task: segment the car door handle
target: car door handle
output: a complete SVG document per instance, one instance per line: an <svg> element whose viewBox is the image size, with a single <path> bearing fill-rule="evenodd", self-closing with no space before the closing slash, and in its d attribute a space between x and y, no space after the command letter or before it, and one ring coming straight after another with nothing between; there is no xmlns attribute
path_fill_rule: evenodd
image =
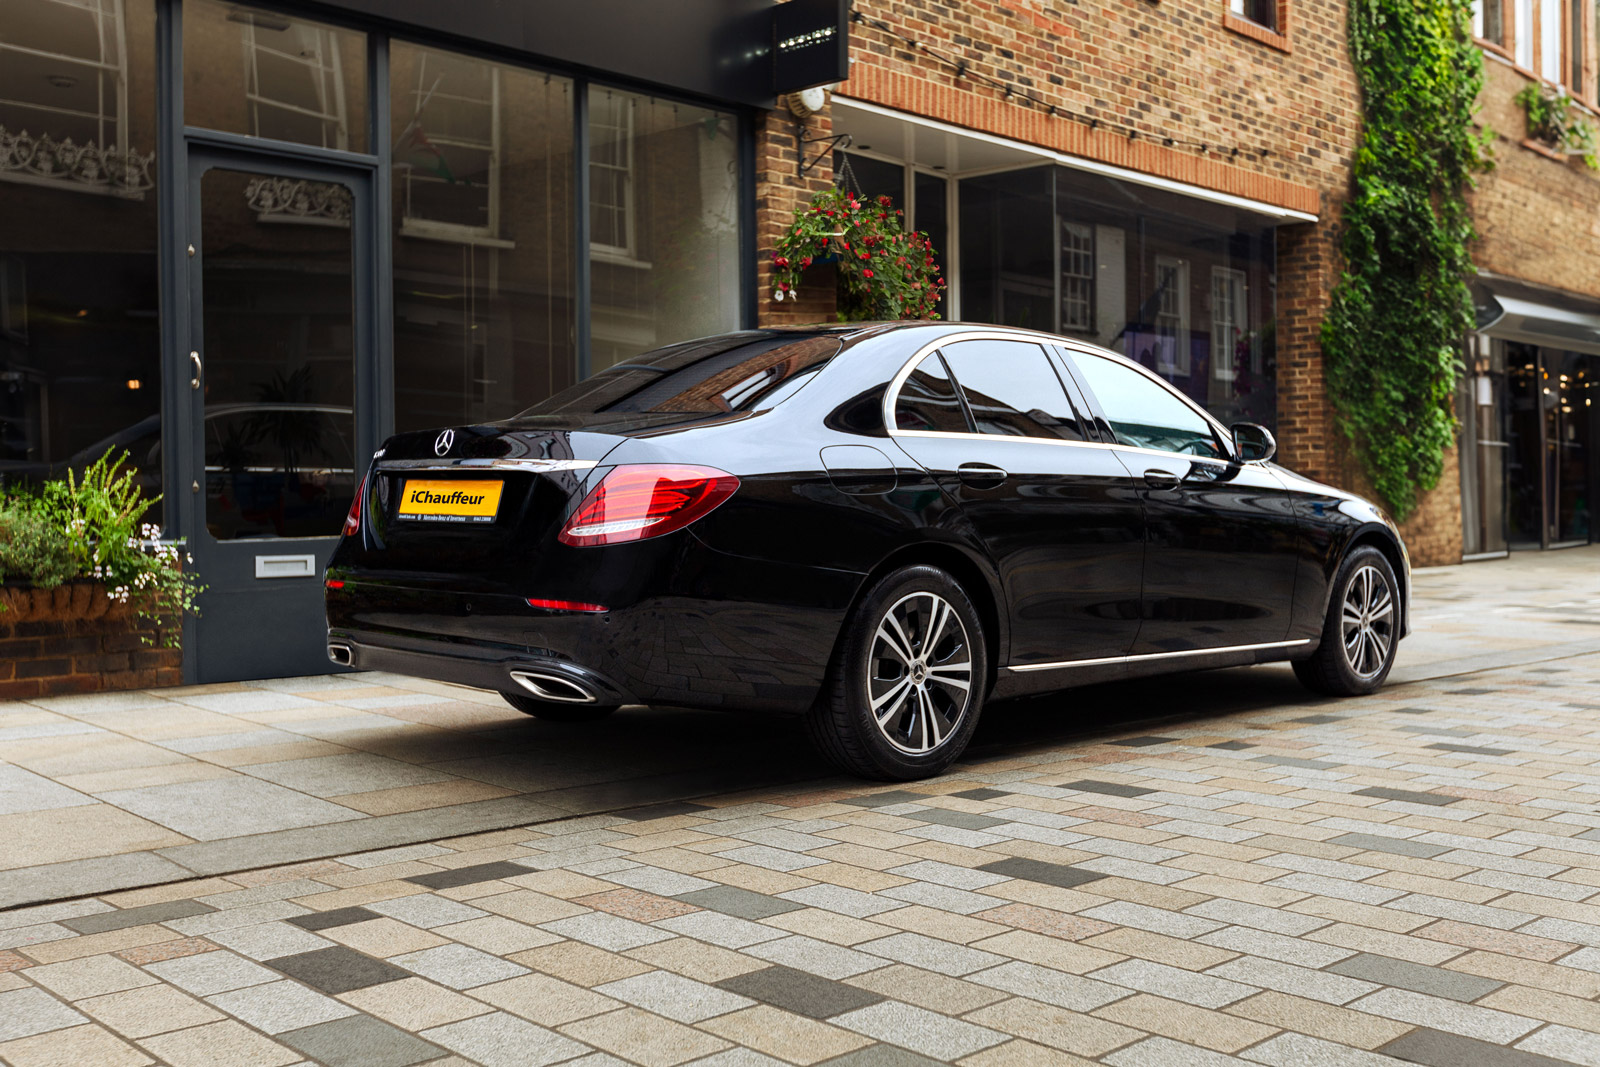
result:
<svg viewBox="0 0 1600 1067"><path fill-rule="evenodd" d="M1143 476L1147 485L1153 489L1164 490L1176 489L1180 483L1179 476L1171 472L1159 469L1147 469Z"/></svg>
<svg viewBox="0 0 1600 1067"><path fill-rule="evenodd" d="M964 463L959 466L957 472L963 484L975 488L993 488L1002 484L1008 476L1008 472L992 465L983 463Z"/></svg>

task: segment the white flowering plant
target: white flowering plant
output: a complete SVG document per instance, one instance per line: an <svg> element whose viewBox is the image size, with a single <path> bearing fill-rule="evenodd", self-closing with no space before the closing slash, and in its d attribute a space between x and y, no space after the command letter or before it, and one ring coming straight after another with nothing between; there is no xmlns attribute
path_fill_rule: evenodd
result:
<svg viewBox="0 0 1600 1067"><path fill-rule="evenodd" d="M65 581L87 579L103 583L110 601L131 606L141 618L159 623L198 613L195 602L204 588L192 568L193 559L179 543L161 542L159 526L142 520L160 497L142 497L125 452L114 460L110 451L86 468L80 477L69 470L65 479L46 482L34 492L13 490L0 496L0 579L20 579L38 588L53 588ZM178 640L178 627L158 627L164 645L175 646Z"/></svg>

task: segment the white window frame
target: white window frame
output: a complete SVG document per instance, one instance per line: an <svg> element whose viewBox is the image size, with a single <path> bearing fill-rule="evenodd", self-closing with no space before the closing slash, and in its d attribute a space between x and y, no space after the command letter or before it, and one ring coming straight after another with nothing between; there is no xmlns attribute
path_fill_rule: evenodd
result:
<svg viewBox="0 0 1600 1067"><path fill-rule="evenodd" d="M262 137L260 109L264 106L314 118L323 125L322 147L347 150L349 146L348 115L341 60L335 29L300 20L290 20L285 32L296 34L300 44L311 43L313 55L291 54L277 48L257 34L254 17L241 18L246 74L246 98L249 106L252 135ZM264 53L284 62L308 68L305 75L313 80L321 110L314 110L273 98L262 89L259 58ZM327 134L330 124L334 134L331 145Z"/></svg>
<svg viewBox="0 0 1600 1067"><path fill-rule="evenodd" d="M420 176L415 168L407 167L398 191L402 199L401 236L510 249L516 244L500 237L501 89L501 67L496 64L486 64L490 71L490 94L488 99L447 94L443 96L490 107L490 140L486 142L429 133L429 140L436 145L488 149L487 224L479 226L433 219L412 213L411 189L415 181L429 182L437 179ZM419 48L418 83L411 93L414 104L413 117L404 130L404 135L425 111L429 102L441 94L438 79L429 81L427 58L436 50ZM439 52L452 58L473 62L485 62L472 56Z"/></svg>
<svg viewBox="0 0 1600 1067"><path fill-rule="evenodd" d="M1237 360L1237 344L1245 335L1249 319L1247 277L1246 272L1236 268L1213 266L1211 272L1211 362L1214 379L1221 381L1234 381L1239 368Z"/></svg>
<svg viewBox="0 0 1600 1067"><path fill-rule="evenodd" d="M1094 225L1061 219L1060 258L1061 292L1060 326L1062 332L1073 332L1094 335L1096 316L1095 296L1096 254ZM1081 318L1068 319L1068 306L1082 310ZM1076 290L1070 298L1069 290Z"/></svg>
<svg viewBox="0 0 1600 1067"><path fill-rule="evenodd" d="M624 244L618 245L595 240L591 231L590 250L597 258L631 261L637 261L637 244L635 198L636 165L635 142L637 99L632 93L597 86L590 89L589 124L590 155L588 163L591 173L597 169L621 174L621 203L602 202L596 194L597 185L591 178L588 210L592 210L596 204L620 212L623 224ZM595 141L594 132L599 126L616 131L623 157L621 163L601 163L595 157L593 146ZM620 121L599 121L599 110L596 106L603 92L606 103L620 102Z"/></svg>
<svg viewBox="0 0 1600 1067"><path fill-rule="evenodd" d="M1192 372L1189 347L1190 299L1190 265L1187 259L1159 254L1155 258L1155 282L1158 293L1154 326L1157 337L1171 337L1171 351L1164 344L1156 351L1156 372L1185 378ZM1175 280L1175 285L1163 286L1163 275L1171 271Z"/></svg>

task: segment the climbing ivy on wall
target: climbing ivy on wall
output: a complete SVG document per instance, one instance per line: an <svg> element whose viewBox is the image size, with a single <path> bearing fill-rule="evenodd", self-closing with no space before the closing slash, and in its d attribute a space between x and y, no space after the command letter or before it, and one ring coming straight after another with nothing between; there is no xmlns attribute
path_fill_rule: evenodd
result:
<svg viewBox="0 0 1600 1067"><path fill-rule="evenodd" d="M1460 366L1458 344L1475 323L1466 279L1472 269L1468 247L1475 234L1465 198L1475 172L1488 166L1488 136L1473 133L1473 116L1483 79L1482 57L1471 38L1471 0L1351 0L1350 51L1362 90L1363 130L1353 168L1352 195L1343 212L1343 270L1321 329L1326 375L1336 413L1376 491L1398 520L1414 511L1420 494L1437 486L1456 425L1451 401Z"/></svg>

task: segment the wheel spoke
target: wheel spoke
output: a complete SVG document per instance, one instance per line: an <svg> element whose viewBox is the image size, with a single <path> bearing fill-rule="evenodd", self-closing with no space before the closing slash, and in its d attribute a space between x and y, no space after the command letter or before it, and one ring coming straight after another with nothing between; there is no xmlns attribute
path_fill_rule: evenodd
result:
<svg viewBox="0 0 1600 1067"><path fill-rule="evenodd" d="M900 679L886 692L871 700L871 707L874 714L878 717L880 722L884 721L894 710L892 706L885 712L879 715L879 709L891 702L897 697L902 696L911 684L909 676L905 676Z"/></svg>
<svg viewBox="0 0 1600 1067"><path fill-rule="evenodd" d="M930 694L923 690L919 694L924 724L924 739L929 750L937 746L943 742L943 735L940 729L939 715L935 708ZM929 738L930 731L932 736Z"/></svg>
<svg viewBox="0 0 1600 1067"><path fill-rule="evenodd" d="M877 637L884 642L901 661L902 665L908 667L915 658L912 652L912 643L891 611L884 619L878 630Z"/></svg>
<svg viewBox="0 0 1600 1067"><path fill-rule="evenodd" d="M926 656L931 656L937 648L949 619L953 613L949 605L942 600L936 599L932 608L922 652Z"/></svg>

